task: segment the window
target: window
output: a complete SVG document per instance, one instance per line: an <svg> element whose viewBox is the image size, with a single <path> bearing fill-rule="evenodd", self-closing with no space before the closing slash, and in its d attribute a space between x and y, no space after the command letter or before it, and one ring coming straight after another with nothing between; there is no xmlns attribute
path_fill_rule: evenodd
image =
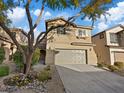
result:
<svg viewBox="0 0 124 93"><path fill-rule="evenodd" d="M110 33L110 43L118 43L118 41L117 34L115 33Z"/></svg>
<svg viewBox="0 0 124 93"><path fill-rule="evenodd" d="M82 31L80 29L78 32L78 36L81 37L82 37Z"/></svg>
<svg viewBox="0 0 124 93"><path fill-rule="evenodd" d="M60 27L58 28L57 29L57 34L66 34L66 32L64 28Z"/></svg>
<svg viewBox="0 0 124 93"><path fill-rule="evenodd" d="M78 33L78 37L82 37L86 36L86 30L80 30L79 28Z"/></svg>
<svg viewBox="0 0 124 93"><path fill-rule="evenodd" d="M104 38L104 34L102 33L101 33L99 38L102 39Z"/></svg>

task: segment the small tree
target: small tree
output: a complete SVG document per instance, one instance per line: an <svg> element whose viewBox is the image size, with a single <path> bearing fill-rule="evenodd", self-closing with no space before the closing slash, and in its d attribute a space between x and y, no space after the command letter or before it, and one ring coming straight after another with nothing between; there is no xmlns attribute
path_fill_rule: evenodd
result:
<svg viewBox="0 0 124 93"><path fill-rule="evenodd" d="M88 19L92 19L93 23L97 18L99 18L101 14L105 14L106 9L104 8L107 6L104 6L112 1L110 0L0 0L0 26L10 37L13 41L14 43L22 54L23 60L23 64L25 64L26 68L25 66L26 70L24 72L26 75L29 72L31 67L33 54L36 49L40 43L47 35L50 31L59 27L66 27L68 23L79 16L82 16L82 18L86 17L86 16L90 18ZM64 9L69 7L70 8L77 8L81 11L74 16L69 18L67 23L63 25L55 26L50 27L45 33L43 32L42 31L36 39L36 41L35 43L34 30L38 25L39 24L43 14L44 8L45 8L48 7L54 9ZM11 10L15 7L18 6L25 8L28 22L29 26L29 31L27 32L23 31L25 30L20 31L25 35L28 40L27 48L25 49L22 48L21 45L16 39L13 34L10 30L8 24L11 23L11 19L8 19L7 13L8 9ZM36 20L35 21L32 19L31 12L31 7L33 1L33 6L37 6L37 2L40 3L41 3L41 8L40 13ZM16 1L18 2L15 2Z"/></svg>

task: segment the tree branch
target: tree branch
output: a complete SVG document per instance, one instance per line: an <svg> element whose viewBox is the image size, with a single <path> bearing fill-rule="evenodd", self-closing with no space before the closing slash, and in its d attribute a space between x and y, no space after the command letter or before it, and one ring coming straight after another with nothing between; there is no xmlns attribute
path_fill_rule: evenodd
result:
<svg viewBox="0 0 124 93"><path fill-rule="evenodd" d="M46 33L45 32L41 32L38 37L37 36L36 42L38 42L42 35Z"/></svg>
<svg viewBox="0 0 124 93"><path fill-rule="evenodd" d="M0 40L13 44L12 42L7 39L7 38L0 35Z"/></svg>
<svg viewBox="0 0 124 93"><path fill-rule="evenodd" d="M34 49L41 43L39 42L43 42L41 41L46 37L49 32L57 28L62 27L64 27L69 24L65 24L63 25L53 26L47 30L47 31L43 33L43 32L40 33L37 39L35 44ZM44 35L41 39L40 36L42 35L44 34Z"/></svg>
<svg viewBox="0 0 124 93"><path fill-rule="evenodd" d="M28 37L28 34L23 30L21 30L21 33L27 37Z"/></svg>
<svg viewBox="0 0 124 93"><path fill-rule="evenodd" d="M41 10L39 15L33 27L34 30L38 25L39 24L42 17L42 16L44 9L45 2L46 0L42 3L42 5Z"/></svg>
<svg viewBox="0 0 124 93"><path fill-rule="evenodd" d="M29 51L33 51L33 47L34 39L34 30L33 32L34 28L33 30L33 24L32 19L29 8L31 1L32 0L28 0L27 4L26 5L26 14L28 19L30 30L28 33L28 41Z"/></svg>
<svg viewBox="0 0 124 93"><path fill-rule="evenodd" d="M31 0L28 0L27 4L26 5L26 13L28 20L30 29L34 28L33 27L32 18L30 13L29 6L31 2Z"/></svg>

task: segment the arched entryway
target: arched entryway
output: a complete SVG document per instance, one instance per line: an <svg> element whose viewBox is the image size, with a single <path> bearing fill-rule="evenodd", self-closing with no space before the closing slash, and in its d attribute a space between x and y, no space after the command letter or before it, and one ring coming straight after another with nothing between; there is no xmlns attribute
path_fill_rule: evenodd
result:
<svg viewBox="0 0 124 93"><path fill-rule="evenodd" d="M40 63L45 65L45 63L46 51L44 50L40 50L40 57L39 61Z"/></svg>

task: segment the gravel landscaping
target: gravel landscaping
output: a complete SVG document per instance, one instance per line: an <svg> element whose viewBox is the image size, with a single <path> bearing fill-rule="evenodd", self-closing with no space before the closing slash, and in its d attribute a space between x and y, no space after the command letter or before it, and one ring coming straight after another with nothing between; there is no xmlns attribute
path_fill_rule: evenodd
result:
<svg viewBox="0 0 124 93"><path fill-rule="evenodd" d="M9 86L11 85L6 85L5 82L6 80L6 83L8 78L12 79L9 77L13 77L17 76L15 74L11 74L8 76L1 78L0 79L0 93L3 93L1 92L6 93L65 93L64 90L64 88L62 82L56 69L55 66L51 66L51 76L52 78L43 82L36 79L35 79L31 82L26 85L22 86L16 86L18 85L12 86L14 85ZM44 69L42 68L41 68L42 70Z"/></svg>

